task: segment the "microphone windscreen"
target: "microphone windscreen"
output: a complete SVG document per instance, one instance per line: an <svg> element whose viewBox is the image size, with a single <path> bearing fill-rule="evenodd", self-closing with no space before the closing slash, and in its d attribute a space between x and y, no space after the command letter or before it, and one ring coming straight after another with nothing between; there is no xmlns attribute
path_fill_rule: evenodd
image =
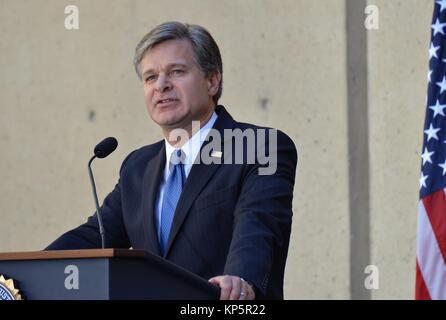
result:
<svg viewBox="0 0 446 320"><path fill-rule="evenodd" d="M99 143L94 149L94 154L99 158L104 158L108 156L110 154L116 149L118 144L117 140L113 137L108 137Z"/></svg>

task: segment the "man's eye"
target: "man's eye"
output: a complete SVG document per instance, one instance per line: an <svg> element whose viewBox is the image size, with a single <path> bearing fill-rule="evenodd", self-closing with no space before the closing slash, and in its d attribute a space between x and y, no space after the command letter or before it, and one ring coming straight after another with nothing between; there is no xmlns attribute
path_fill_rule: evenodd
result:
<svg viewBox="0 0 446 320"><path fill-rule="evenodd" d="M150 75L145 78L145 82L153 81L155 78L155 76L154 75Z"/></svg>
<svg viewBox="0 0 446 320"><path fill-rule="evenodd" d="M172 70L172 74L175 75L180 75L184 73L184 71L180 69L174 69L176 70Z"/></svg>

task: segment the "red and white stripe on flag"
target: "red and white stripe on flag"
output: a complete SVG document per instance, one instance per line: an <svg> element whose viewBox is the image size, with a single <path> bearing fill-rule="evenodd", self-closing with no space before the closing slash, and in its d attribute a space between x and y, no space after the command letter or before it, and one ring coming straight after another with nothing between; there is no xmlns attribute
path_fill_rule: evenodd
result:
<svg viewBox="0 0 446 320"><path fill-rule="evenodd" d="M446 266L445 262L446 250L446 197L445 190L442 189L423 198L419 203L419 207L417 233L417 259L416 282L416 290L415 299L432 299L436 300L441 299L446 299Z"/></svg>

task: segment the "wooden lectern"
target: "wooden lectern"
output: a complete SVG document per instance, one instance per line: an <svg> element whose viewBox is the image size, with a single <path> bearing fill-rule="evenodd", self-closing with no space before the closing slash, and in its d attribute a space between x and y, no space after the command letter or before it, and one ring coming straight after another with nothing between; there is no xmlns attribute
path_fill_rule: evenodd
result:
<svg viewBox="0 0 446 320"><path fill-rule="evenodd" d="M86 250L72 250L10 253L0 253L0 274L8 279L12 278L25 300L70 300L74 299L91 300L150 299L219 299L220 289L202 278L160 257L141 250L111 249L91 249Z"/></svg>

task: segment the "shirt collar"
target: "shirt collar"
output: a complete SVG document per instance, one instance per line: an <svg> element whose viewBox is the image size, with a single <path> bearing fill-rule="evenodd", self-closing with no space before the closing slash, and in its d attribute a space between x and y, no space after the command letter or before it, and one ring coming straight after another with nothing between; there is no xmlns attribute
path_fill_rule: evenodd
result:
<svg viewBox="0 0 446 320"><path fill-rule="evenodd" d="M181 148L185 155L185 165L192 165L194 162L209 131L213 126L218 117L214 110L211 117L204 126L199 129L199 131L194 134ZM178 148L176 148L169 144L165 138L166 163L166 164L170 164L171 154Z"/></svg>

